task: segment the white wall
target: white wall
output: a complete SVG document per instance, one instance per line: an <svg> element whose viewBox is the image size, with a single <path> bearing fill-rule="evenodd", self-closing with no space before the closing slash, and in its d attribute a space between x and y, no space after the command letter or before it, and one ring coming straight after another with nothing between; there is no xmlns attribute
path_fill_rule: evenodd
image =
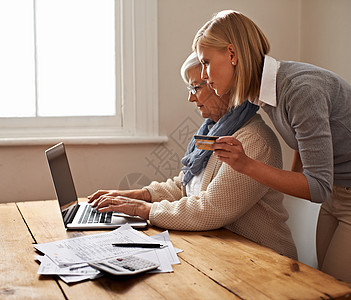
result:
<svg viewBox="0 0 351 300"><path fill-rule="evenodd" d="M192 104L186 103L187 92L179 74L180 67L191 50L192 39L197 30L216 12L223 9L234 9L242 12L255 21L267 36L271 44L271 55L280 60L299 60L312 63L336 71L351 83L351 67L350 63L351 43L350 33L351 27L351 1L347 0L220 0L158 0L159 68L160 133L169 136L169 142L163 145L147 144L115 145L67 145L67 151L79 196L84 197L99 188L131 188L143 186L153 179L160 180L178 173L180 167L179 160L184 153L189 135L201 122L201 118ZM47 145L29 147L25 146L0 146L0 202L53 199L55 196L44 154ZM284 201L294 217L289 220L297 244L303 261L311 265L315 265L314 251L307 251L314 246L314 231L305 233L304 228L314 228L317 211L316 206L305 201L288 198ZM281 141L284 153L284 168L289 169L291 162L291 150Z"/></svg>
<svg viewBox="0 0 351 300"><path fill-rule="evenodd" d="M302 60L322 67L334 71L349 82L351 82L351 61L350 57L351 49L351 1L347 0L310 0L306 1L302 1L302 6L301 58Z"/></svg>

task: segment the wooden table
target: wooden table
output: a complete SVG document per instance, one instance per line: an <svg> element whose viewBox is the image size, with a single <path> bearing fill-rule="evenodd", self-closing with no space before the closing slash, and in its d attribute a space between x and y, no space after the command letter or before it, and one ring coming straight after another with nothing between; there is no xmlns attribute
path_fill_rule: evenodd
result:
<svg viewBox="0 0 351 300"><path fill-rule="evenodd" d="M104 277L91 281L87 281L69 285L63 282L57 277L37 275L38 264L33 257L36 253L32 244L49 242L87 234L97 233L97 231L65 231L58 210L57 201L38 201L0 204L0 299L92 299L96 300L115 299L332 299L351 299L351 287L319 271L301 263L282 256L269 249L251 242L224 229L202 232L186 232L170 231L171 240L175 247L185 250L178 255L182 264L174 265L174 273L154 274L144 274L130 278ZM162 232L162 229L150 226L144 233L151 235Z"/></svg>

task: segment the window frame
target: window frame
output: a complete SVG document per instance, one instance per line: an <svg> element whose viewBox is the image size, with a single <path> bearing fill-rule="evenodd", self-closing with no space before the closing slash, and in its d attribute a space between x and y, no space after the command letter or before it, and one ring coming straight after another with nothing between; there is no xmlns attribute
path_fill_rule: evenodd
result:
<svg viewBox="0 0 351 300"><path fill-rule="evenodd" d="M158 101L157 11L157 0L115 0L116 28L115 32L116 46L120 45L119 54L116 48L116 98L117 116L87 117L74 117L0 118L0 145L50 144L59 141L74 144L121 143L166 142L168 137L159 136Z"/></svg>

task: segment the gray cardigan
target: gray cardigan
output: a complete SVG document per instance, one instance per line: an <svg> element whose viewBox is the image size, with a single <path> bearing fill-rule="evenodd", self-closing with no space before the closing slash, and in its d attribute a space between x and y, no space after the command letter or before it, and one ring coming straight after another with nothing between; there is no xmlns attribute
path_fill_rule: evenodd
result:
<svg viewBox="0 0 351 300"><path fill-rule="evenodd" d="M323 202L329 197L333 184L350 187L351 183L351 86L339 76L331 72L309 64L293 62L281 62L277 77L276 87L277 91L277 107L266 105L262 107L269 116L277 130L285 141L291 148L300 152L305 175L308 181L312 202Z"/></svg>

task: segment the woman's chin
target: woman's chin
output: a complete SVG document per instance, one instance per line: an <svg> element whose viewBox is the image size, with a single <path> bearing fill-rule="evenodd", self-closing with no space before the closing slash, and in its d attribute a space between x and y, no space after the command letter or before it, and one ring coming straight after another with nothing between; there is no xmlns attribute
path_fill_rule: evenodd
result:
<svg viewBox="0 0 351 300"><path fill-rule="evenodd" d="M214 88L214 91L217 96L222 97L226 95L229 95L230 91L231 90L223 90L216 88Z"/></svg>
<svg viewBox="0 0 351 300"><path fill-rule="evenodd" d="M205 119L209 117L210 116L206 113L204 113L200 111L201 117Z"/></svg>
<svg viewBox="0 0 351 300"><path fill-rule="evenodd" d="M214 89L215 94L220 97L224 94L219 90L218 89Z"/></svg>

